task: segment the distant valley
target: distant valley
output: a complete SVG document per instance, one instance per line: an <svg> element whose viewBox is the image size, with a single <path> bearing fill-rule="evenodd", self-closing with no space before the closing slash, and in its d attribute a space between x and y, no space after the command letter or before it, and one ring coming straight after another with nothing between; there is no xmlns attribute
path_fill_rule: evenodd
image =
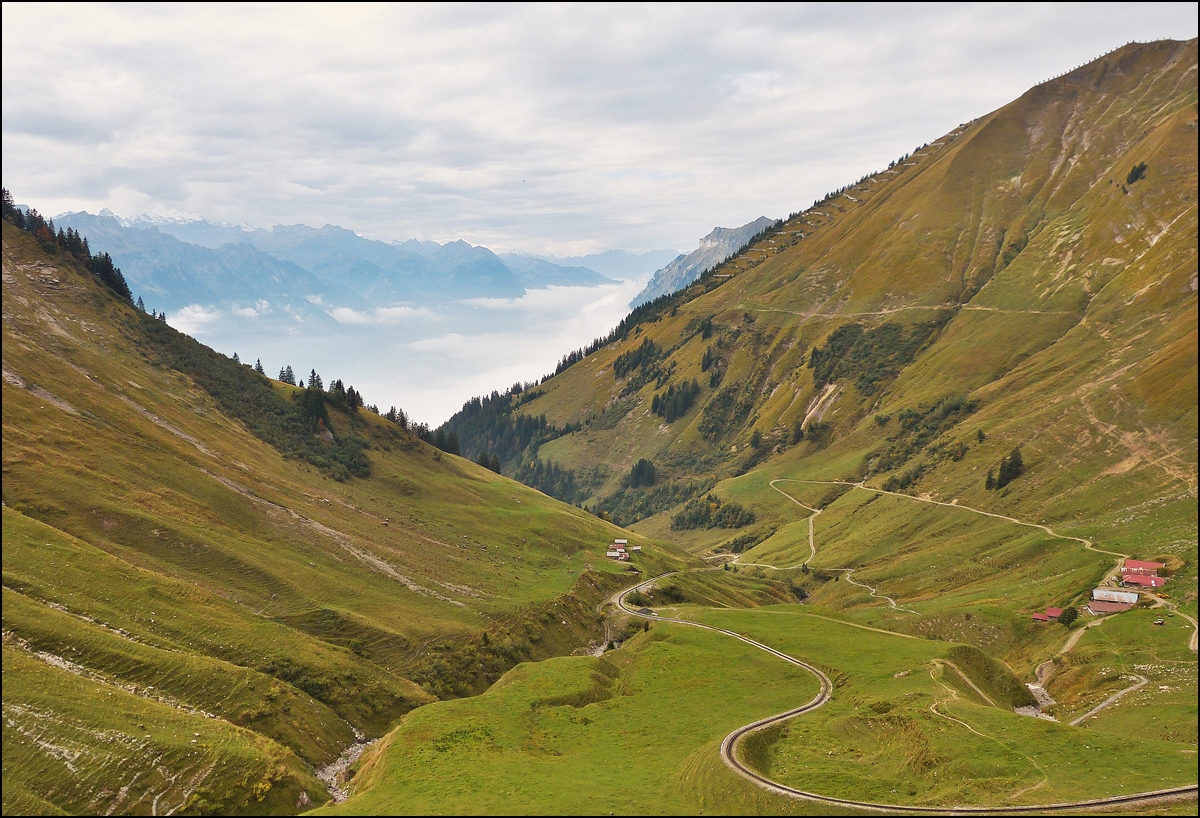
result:
<svg viewBox="0 0 1200 818"><path fill-rule="evenodd" d="M5 198L3 233L4 805L5 814L691 814L1068 813L1193 814L1196 809L1198 580L1197 323L1197 40L1132 43L1035 87L784 218L712 231L695 252L558 258L499 255L467 243L373 242L337 227L258 230L193 221L63 215L58 236ZM402 379L461 407L434 430L400 398ZM473 381L443 375L483 362ZM301 384L274 377L288 362Z"/></svg>

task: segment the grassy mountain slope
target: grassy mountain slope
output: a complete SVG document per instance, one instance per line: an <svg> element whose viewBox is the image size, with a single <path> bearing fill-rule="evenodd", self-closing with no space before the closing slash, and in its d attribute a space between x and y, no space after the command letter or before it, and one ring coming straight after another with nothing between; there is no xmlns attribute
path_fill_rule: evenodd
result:
<svg viewBox="0 0 1200 818"><path fill-rule="evenodd" d="M894 476L907 490L1033 519L1056 521L1123 548L1177 550L1194 538L1196 482L1196 43L1164 42L1129 46L1036 88L994 113L964 125L896 164L787 221L782 228L673 299L630 333L540 386L544 394L521 409L557 424L582 423L582 430L542 445L539 456L566 466L605 465L609 477L591 501L621 511L611 499L635 461L650 458L663 481L735 476L764 464L770 475L866 479L878 487ZM651 412L653 397L695 378L701 393L686 414L670 423ZM987 491L984 477L1017 445L1022 451L1026 474L1000 492ZM654 360L616 376L618 358L650 341L659 351ZM777 498L759 491L760 519L770 519ZM724 532L695 539L701 548L730 536ZM856 323L863 340L837 346ZM1132 167L1145 162L1143 178L1128 182ZM833 367L812 368L813 350ZM798 423L808 434L797 444ZM652 519L648 531L666 530Z"/></svg>
<svg viewBox="0 0 1200 818"><path fill-rule="evenodd" d="M1162 558L1172 572L1170 592L1185 613L1196 609L1196 44L1133 45L1040 87L796 217L686 290L642 310L636 325L512 403L567 433L539 444L537 457L600 478L589 504L696 552L737 552L740 565L670 580L654 597L677 593L667 612L752 636L821 667L834 681L827 706L746 740L743 759L778 780L827 795L920 806L1041 804L1195 782L1196 668L1191 625L1163 608L1122 613L1082 632L1029 619L1047 605L1079 605L1122 553ZM439 703L408 715L363 766L355 796L330 812L687 812L828 814L829 806L785 799L751 787L721 764L716 748L732 726L806 700L804 680L787 678L787 665L756 664L739 643L658 622L601 660L576 658L517 668L479 699ZM1013 713L1033 696L1023 685L1049 659L1053 723ZM673 519L703 521L732 506L738 527L677 529ZM986 486L1017 446L1025 468L998 490ZM1069 723L1137 680L1145 685L1076 727ZM635 486L633 467L642 457L654 461L655 482ZM804 606L772 604L771 590L808 597ZM464 451L488 450L497 440L463 439ZM1194 812L1191 800L1144 811ZM787 705L761 698L790 690Z"/></svg>
<svg viewBox="0 0 1200 818"><path fill-rule="evenodd" d="M237 406L238 394L215 393L210 370L179 371L171 354L195 367L236 366L116 299L68 257L5 223L3 241L4 617L5 811L145 811L152 808L286 812L295 809L302 792L317 803L327 798L311 767L332 761L358 735L379 736L403 713L436 698L477 692L518 661L569 652L602 635L592 605L623 577L602 549L621 530L459 458L439 452L371 412L329 410L324 446L331 453L358 440L371 476L335 481L312 453L287 458L221 407ZM682 560L648 542L640 565L654 571ZM288 401L297 388L261 379L262 387Z"/></svg>
<svg viewBox="0 0 1200 818"><path fill-rule="evenodd" d="M1048 605L1079 605L1123 553L1171 564L1171 597L1195 616L1197 591L1197 277L1197 42L1133 44L1033 89L1006 107L965 125L790 220L699 282L658 304L629 332L543 384L521 411L581 429L541 445L538 457L576 470L599 467L607 478L587 502L647 535L671 538L693 551L734 550L743 563L816 568L825 579L794 573L816 600L899 629L976 644L1006 658L1023 674L1053 653L1057 636L1029 624L1029 614ZM671 529L684 500L711 492L754 513L754 522L740 528ZM1095 551L1079 542L974 512L807 481L847 480L1050 526L1056 534L1089 539ZM677 420L653 412L654 399L695 379L700 393ZM996 491L986 484L1016 447L1022 454L1024 473ZM629 488L630 468L642 457L654 461L658 482L651 487ZM805 507L821 508L811 554Z"/></svg>

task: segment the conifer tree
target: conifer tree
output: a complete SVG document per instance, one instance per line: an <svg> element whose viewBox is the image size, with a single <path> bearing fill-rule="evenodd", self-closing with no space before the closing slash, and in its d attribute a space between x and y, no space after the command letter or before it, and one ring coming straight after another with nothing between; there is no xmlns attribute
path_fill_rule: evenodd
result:
<svg viewBox="0 0 1200 818"><path fill-rule="evenodd" d="M1004 487L1023 473L1023 461L1019 447L1015 447L1009 456L1002 459L1000 464L995 483L995 488L999 489Z"/></svg>
<svg viewBox="0 0 1200 818"><path fill-rule="evenodd" d="M256 359L256 363L254 367L255 372L262 375L265 375L265 371L261 363L261 359Z"/></svg>

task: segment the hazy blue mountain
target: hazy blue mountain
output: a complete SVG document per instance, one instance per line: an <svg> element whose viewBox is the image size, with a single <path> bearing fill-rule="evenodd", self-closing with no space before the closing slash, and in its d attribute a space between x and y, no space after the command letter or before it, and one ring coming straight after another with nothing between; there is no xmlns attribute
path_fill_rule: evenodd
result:
<svg viewBox="0 0 1200 818"><path fill-rule="evenodd" d="M396 241L392 242L392 246L424 256L427 256L443 246L433 241L420 241L416 239L409 239L403 242Z"/></svg>
<svg viewBox="0 0 1200 818"><path fill-rule="evenodd" d="M610 278L625 280L633 279L659 269L679 255L677 250L663 249L634 254L621 250L610 250L602 253L579 256L558 257L552 256L538 256L537 258L562 266L587 268ZM505 261L510 258L506 254Z"/></svg>
<svg viewBox="0 0 1200 818"><path fill-rule="evenodd" d="M225 223L213 223L202 218L190 215L161 216L145 214L124 220L105 208L99 215L113 217L124 227L137 228L155 228L184 242L208 248L215 249L229 243L245 243L250 241L250 236L256 231L248 226Z"/></svg>
<svg viewBox="0 0 1200 818"><path fill-rule="evenodd" d="M472 298L517 298L527 290L553 286L598 286L612 281L592 270L576 266L568 267L532 257L515 257L506 262L486 248L459 241L444 243L412 241L388 243L367 239L339 226L277 225L270 230L207 222L198 218L141 216L125 220L106 211L97 217L87 213L66 213L54 219L59 226L74 228L88 238L93 249L109 252L136 290L147 297L155 309L176 310L188 305L234 305L253 302L318 304L326 308L433 304Z"/></svg>
<svg viewBox="0 0 1200 818"><path fill-rule="evenodd" d="M149 308L171 312L189 305L210 305L249 306L264 300L278 308L286 304L304 304L321 301L357 308L367 303L353 290L323 279L298 265L269 255L248 244L229 243L214 249L184 242L153 227L129 227L111 215L94 216L86 213L73 213L58 217L55 222L60 228L72 227L87 238L91 249L110 253L135 292L144 297Z"/></svg>
<svg viewBox="0 0 1200 818"><path fill-rule="evenodd" d="M522 284L528 288L535 289L551 286L593 286L612 283L614 280L591 269L580 266L566 266L550 262L538 257L510 254L506 254L501 257L505 265L515 272Z"/></svg>
<svg viewBox="0 0 1200 818"><path fill-rule="evenodd" d="M678 290L693 282L705 272L731 256L743 247L753 236L776 222L772 218L762 217L738 228L716 228L700 240L698 248L690 254L678 257L656 272L644 290L629 303L632 308L661 296Z"/></svg>

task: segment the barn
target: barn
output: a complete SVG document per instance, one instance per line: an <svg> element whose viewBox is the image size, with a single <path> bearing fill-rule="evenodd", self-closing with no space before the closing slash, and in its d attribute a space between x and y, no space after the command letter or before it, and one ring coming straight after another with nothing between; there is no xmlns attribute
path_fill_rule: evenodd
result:
<svg viewBox="0 0 1200 818"><path fill-rule="evenodd" d="M1129 603L1113 602L1093 599L1088 603L1087 608L1088 612L1093 615L1098 615L1123 612L1131 609L1133 605Z"/></svg>
<svg viewBox="0 0 1200 818"><path fill-rule="evenodd" d="M1166 579L1162 577L1137 574L1123 574L1121 578L1121 585L1128 587L1143 587L1152 589L1161 587L1166 584Z"/></svg>
<svg viewBox="0 0 1200 818"><path fill-rule="evenodd" d="M1133 605L1137 603L1139 599L1139 594L1135 592L1119 591L1100 588L1095 588L1090 596L1094 600L1119 603Z"/></svg>
<svg viewBox="0 0 1200 818"><path fill-rule="evenodd" d="M1123 574L1131 574L1149 576L1157 576L1158 570L1164 568L1165 564L1155 562L1132 559L1126 559L1122 566L1121 570Z"/></svg>

